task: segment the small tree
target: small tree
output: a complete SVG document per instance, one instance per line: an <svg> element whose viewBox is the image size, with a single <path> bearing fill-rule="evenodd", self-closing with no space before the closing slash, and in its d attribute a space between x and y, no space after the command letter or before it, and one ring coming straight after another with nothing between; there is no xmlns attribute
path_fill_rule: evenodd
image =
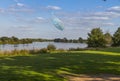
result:
<svg viewBox="0 0 120 81"><path fill-rule="evenodd" d="M111 45L116 46L120 46L120 26L114 34L113 37L113 44Z"/></svg>
<svg viewBox="0 0 120 81"><path fill-rule="evenodd" d="M88 37L87 42L88 40L87 44L88 42L88 47L105 47L106 44L105 43L104 35L101 29L99 28L96 28L92 29L92 30L89 34L88 32Z"/></svg>

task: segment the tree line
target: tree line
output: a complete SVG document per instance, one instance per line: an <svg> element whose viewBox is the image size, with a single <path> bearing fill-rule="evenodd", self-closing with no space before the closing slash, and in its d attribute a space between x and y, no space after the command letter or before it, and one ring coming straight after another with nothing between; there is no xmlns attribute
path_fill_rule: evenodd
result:
<svg viewBox="0 0 120 81"><path fill-rule="evenodd" d="M116 32L112 35L108 32L104 34L100 28L96 28L92 29L90 33L88 33L88 37L87 40L88 47L101 47L114 46L120 46L120 27L119 27Z"/></svg>
<svg viewBox="0 0 120 81"><path fill-rule="evenodd" d="M54 42L58 42L71 43L86 43L86 40L81 37L77 38L79 39L72 39L62 38L58 38L54 39Z"/></svg>
<svg viewBox="0 0 120 81"><path fill-rule="evenodd" d="M34 42L41 42L46 41L50 41L52 40L37 38L39 39L27 38L20 39L14 36L11 37L0 37L0 44L26 44Z"/></svg>

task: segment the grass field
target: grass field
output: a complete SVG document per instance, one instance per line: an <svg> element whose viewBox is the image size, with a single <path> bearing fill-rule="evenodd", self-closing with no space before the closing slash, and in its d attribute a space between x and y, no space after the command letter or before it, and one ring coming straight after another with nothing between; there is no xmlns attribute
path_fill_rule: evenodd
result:
<svg viewBox="0 0 120 81"><path fill-rule="evenodd" d="M89 51L91 50L85 51L76 51L59 53L43 54L32 55L16 56L10 56L0 57L0 81L67 81L66 79L61 76L64 74L102 74L113 74L120 75L120 48L105 48L107 49L102 49L99 51Z"/></svg>

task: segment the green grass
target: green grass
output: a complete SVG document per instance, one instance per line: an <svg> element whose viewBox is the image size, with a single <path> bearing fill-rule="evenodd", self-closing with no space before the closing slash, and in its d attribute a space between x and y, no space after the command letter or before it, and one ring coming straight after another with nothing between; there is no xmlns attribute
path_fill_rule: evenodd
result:
<svg viewBox="0 0 120 81"><path fill-rule="evenodd" d="M99 49L102 51L111 52L120 53L120 47L108 47L110 48Z"/></svg>
<svg viewBox="0 0 120 81"><path fill-rule="evenodd" d="M0 81L67 81L63 76L62 78L62 74L70 73L73 74L113 74L120 75L120 53L118 49L118 52L114 52L110 50L111 51L107 52L108 50L105 51L105 48L104 51L76 51L60 53L44 54L21 56L10 56L0 57Z"/></svg>

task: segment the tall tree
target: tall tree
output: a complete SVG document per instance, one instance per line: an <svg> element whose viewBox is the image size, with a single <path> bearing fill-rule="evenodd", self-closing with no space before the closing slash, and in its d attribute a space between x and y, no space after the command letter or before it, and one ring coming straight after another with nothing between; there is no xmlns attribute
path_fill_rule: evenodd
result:
<svg viewBox="0 0 120 81"><path fill-rule="evenodd" d="M88 40L87 44L88 42L88 47L105 47L106 43L105 45L106 42L105 41L104 35L101 29L99 28L96 28L92 29L92 30L89 34L88 32L88 37L87 42Z"/></svg>
<svg viewBox="0 0 120 81"><path fill-rule="evenodd" d="M120 26L114 34L113 37L113 46L120 46Z"/></svg>

